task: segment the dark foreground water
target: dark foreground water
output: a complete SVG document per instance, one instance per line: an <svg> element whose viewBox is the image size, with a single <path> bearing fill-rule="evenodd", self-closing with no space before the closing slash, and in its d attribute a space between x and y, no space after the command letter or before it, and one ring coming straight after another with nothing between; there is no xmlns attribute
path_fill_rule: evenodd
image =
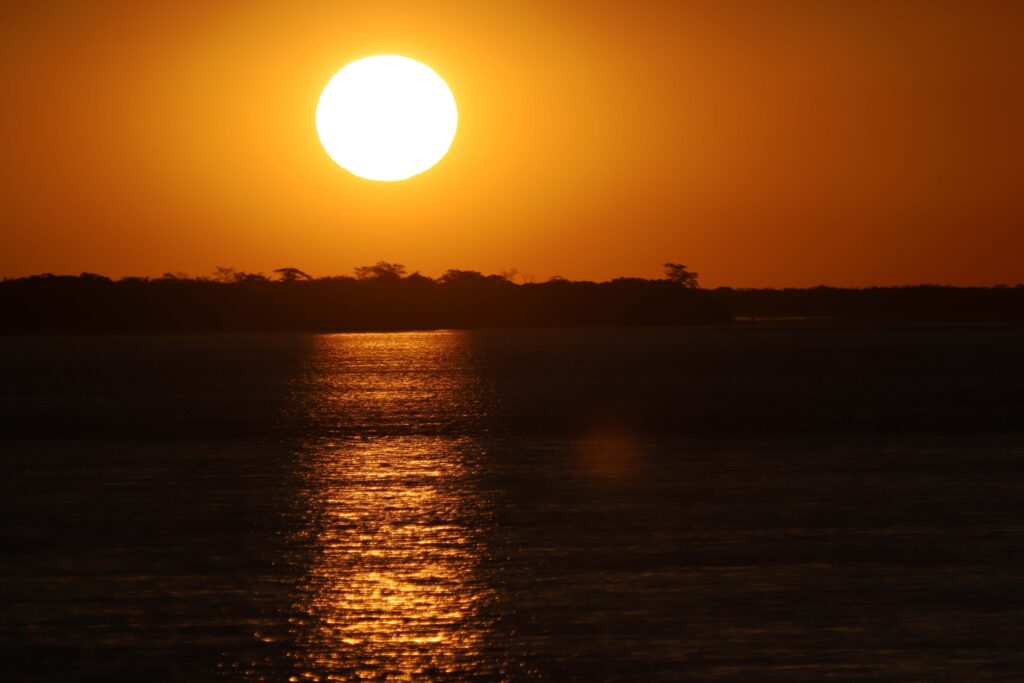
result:
<svg viewBox="0 0 1024 683"><path fill-rule="evenodd" d="M1024 679L1024 327L779 327L699 329L536 330L309 336L229 336L0 339L0 492L2 499L1 678L6 681L404 680L693 681L1014 681Z"/></svg>

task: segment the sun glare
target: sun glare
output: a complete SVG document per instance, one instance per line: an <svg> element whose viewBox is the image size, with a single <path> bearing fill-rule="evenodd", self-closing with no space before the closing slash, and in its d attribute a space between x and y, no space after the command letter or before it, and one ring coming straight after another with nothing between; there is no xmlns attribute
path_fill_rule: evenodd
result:
<svg viewBox="0 0 1024 683"><path fill-rule="evenodd" d="M328 82L320 97L316 114L316 126L321 143L329 156L338 164L356 176L375 181L396 181L406 179L428 170L445 156L454 138L458 115L454 97L443 79L422 63L398 55L384 55L360 59L345 66Z"/></svg>

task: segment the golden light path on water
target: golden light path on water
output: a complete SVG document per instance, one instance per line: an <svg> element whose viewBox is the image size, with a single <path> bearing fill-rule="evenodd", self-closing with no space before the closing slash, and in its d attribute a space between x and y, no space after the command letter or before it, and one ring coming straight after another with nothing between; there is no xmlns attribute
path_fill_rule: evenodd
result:
<svg viewBox="0 0 1024 683"><path fill-rule="evenodd" d="M294 613L296 674L291 680L459 680L492 666L484 655L489 627L482 611L491 594L480 574L483 517L487 510L476 483L479 447L458 423L479 418L479 383L465 338L457 333L425 334L335 335L318 337L308 403L309 419L320 426L322 439L311 446L305 477L308 493L310 562Z"/></svg>

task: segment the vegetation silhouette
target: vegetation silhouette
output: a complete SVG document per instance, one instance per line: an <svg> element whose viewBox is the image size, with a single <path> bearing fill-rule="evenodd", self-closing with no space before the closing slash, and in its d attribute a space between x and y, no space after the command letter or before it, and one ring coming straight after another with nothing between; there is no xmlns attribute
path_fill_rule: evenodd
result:
<svg viewBox="0 0 1024 683"><path fill-rule="evenodd" d="M991 288L923 286L850 289L823 287L804 289L700 289L697 275L682 264L666 262L664 279L618 278L606 282L572 281L557 276L539 284L529 275L517 278L516 271L487 275L471 270L450 269L435 279L408 270L402 265L383 261L355 269L354 276L313 277L294 266L275 269L273 277L220 266L207 278L168 273L159 278L127 277L116 281L90 272L71 277L48 274L0 281L0 334L234 332L310 332L522 327L638 326L725 324L737 319L905 322L1024 321L1024 286Z"/></svg>
<svg viewBox="0 0 1024 683"><path fill-rule="evenodd" d="M849 289L822 286L802 289L736 289L725 287L714 290L715 295L737 319L770 320L788 319L812 321L826 319L844 322L1024 322L1024 286L960 287L929 285L910 286Z"/></svg>
<svg viewBox="0 0 1024 683"><path fill-rule="evenodd" d="M697 277L678 265L665 279L618 278L607 282L570 281L560 277L544 282L513 282L514 272L486 275L476 271L452 269L435 279L407 271L403 265L383 261L355 269L355 275L314 278L295 267L276 268L274 277L219 266L210 277L190 277L169 273L159 278L127 277L116 281L89 272L74 276L41 275L0 281L0 333L312 332L511 327L684 325L728 323L732 317L715 294L695 287Z"/></svg>
<svg viewBox="0 0 1024 683"><path fill-rule="evenodd" d="M689 288L699 288L698 277L699 274L688 270L687 266L676 263L668 262L663 264L666 274L666 278L670 281L675 282Z"/></svg>

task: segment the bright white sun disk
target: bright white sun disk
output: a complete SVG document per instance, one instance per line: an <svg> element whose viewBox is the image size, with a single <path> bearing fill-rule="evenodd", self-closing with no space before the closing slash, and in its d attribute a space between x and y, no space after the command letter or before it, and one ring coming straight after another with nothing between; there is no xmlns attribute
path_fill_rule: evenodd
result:
<svg viewBox="0 0 1024 683"><path fill-rule="evenodd" d="M454 97L444 80L428 67L414 60L395 55L385 55L364 58L348 64L331 79L321 94L316 113L316 126L321 143L329 156L342 167L359 177L380 181L404 180L431 168L448 152L455 135L458 116Z"/></svg>

